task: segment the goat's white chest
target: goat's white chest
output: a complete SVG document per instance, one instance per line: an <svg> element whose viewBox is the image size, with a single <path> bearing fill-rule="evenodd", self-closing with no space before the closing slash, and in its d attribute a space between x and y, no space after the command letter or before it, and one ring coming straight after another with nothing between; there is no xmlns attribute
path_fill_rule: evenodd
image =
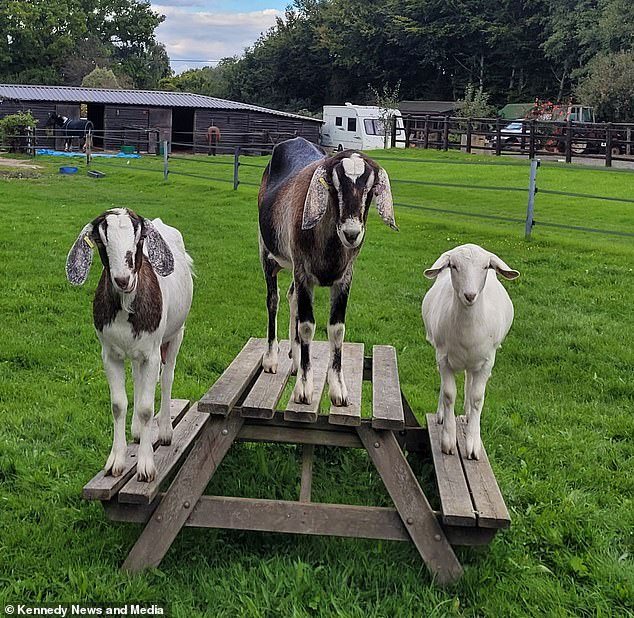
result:
<svg viewBox="0 0 634 618"><path fill-rule="evenodd" d="M120 310L113 321L104 327L102 332L97 331L98 336L103 346L107 347L109 351L121 359L128 358L135 360L145 360L155 353L156 342L161 340L156 338L155 332L150 336L142 332L136 337L133 332L132 325L128 320L129 313Z"/></svg>

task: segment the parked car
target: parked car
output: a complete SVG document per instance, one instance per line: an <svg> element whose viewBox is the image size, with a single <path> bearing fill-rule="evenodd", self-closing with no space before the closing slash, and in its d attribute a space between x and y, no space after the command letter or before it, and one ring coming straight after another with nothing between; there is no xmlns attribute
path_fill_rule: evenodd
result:
<svg viewBox="0 0 634 618"><path fill-rule="evenodd" d="M522 119L518 119L502 128L500 133L501 141L501 150L519 148L521 144L523 122ZM497 146L497 135L492 135L490 142L490 146L495 150Z"/></svg>

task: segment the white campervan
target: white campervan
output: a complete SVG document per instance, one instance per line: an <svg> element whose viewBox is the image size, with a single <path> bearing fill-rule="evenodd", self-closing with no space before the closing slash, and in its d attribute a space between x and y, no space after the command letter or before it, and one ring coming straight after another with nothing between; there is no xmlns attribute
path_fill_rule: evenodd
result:
<svg viewBox="0 0 634 618"><path fill-rule="evenodd" d="M364 106L347 103L343 106L323 106L323 120L321 144L326 147L331 147L338 150L349 149L363 150L384 148L384 139L385 131L378 106ZM396 147L404 147L404 134L403 123L400 111L392 108L389 112L396 117ZM388 132L392 130L389 126Z"/></svg>

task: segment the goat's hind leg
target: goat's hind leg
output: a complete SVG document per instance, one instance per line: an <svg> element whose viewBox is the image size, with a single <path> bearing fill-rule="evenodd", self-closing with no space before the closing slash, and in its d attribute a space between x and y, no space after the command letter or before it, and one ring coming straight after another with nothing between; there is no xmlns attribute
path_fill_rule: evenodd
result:
<svg viewBox="0 0 634 618"><path fill-rule="evenodd" d="M120 476L125 469L127 448L126 437L126 419L128 403L125 386L125 372L124 359L108 353L104 348L102 355L104 367L110 389L111 403L114 425L114 435L112 448L104 468L105 472L114 476Z"/></svg>
<svg viewBox="0 0 634 618"><path fill-rule="evenodd" d="M277 374L278 362L277 318L277 313L279 305L279 293L277 279L277 274L280 269L279 265L272 259L266 255L266 250L261 244L260 255L267 288L268 334L268 346L262 360L262 365L264 372Z"/></svg>
<svg viewBox="0 0 634 618"><path fill-rule="evenodd" d="M159 445L167 445L171 444L173 431L170 415L170 405L176 360L183 338L184 332L184 328L182 328L169 342L164 342L161 346L161 358L164 363L161 374L161 405L158 417L159 435Z"/></svg>

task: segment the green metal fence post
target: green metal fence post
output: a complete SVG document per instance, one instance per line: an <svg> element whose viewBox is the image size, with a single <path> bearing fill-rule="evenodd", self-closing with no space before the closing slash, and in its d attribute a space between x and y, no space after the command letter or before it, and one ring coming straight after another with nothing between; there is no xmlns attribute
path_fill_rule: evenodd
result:
<svg viewBox="0 0 634 618"><path fill-rule="evenodd" d="M540 165L540 161L537 159L532 159L530 167L530 175L528 193L528 201L525 230L525 238L529 240L531 233L534 223L534 202L536 191L537 193L536 180L537 170Z"/></svg>
<svg viewBox="0 0 634 618"><path fill-rule="evenodd" d="M237 190L239 183L239 168L240 164L239 160L240 156L240 148L239 146L235 148L234 159L234 178L233 182L234 190Z"/></svg>

